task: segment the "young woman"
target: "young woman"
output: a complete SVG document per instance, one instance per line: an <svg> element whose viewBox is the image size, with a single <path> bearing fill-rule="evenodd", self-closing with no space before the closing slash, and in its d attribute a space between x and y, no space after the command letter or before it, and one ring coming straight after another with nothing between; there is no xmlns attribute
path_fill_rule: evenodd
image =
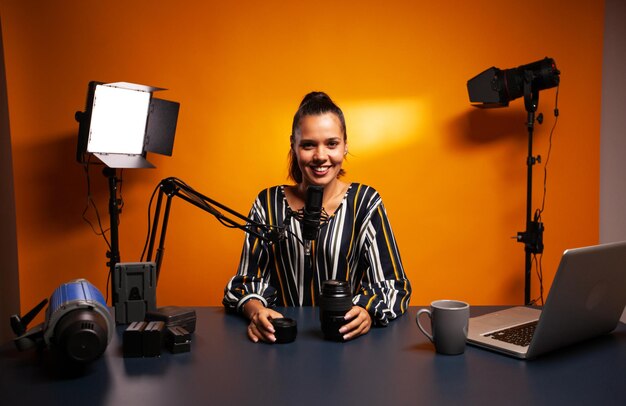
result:
<svg viewBox="0 0 626 406"><path fill-rule="evenodd" d="M364 184L344 182L340 180L343 174L342 164L348 152L346 127L343 112L324 92L312 92L305 96L294 117L290 139L289 172L296 185L275 186L260 192L248 216L256 222L270 225L287 226L292 230L300 230L301 214L305 204L307 188L312 185L323 187L323 218L318 237L313 244L311 255L314 268L306 266L305 248L295 235L289 235L277 244L269 245L250 235L246 237L238 271L226 287L223 303L227 310L237 311L249 319L248 336L252 341L276 341L270 319L282 317L273 307L278 306L315 306L324 280L335 279L350 281L353 291L353 307L345 314L346 324L339 330L345 340L350 340L368 332L373 324L383 326L406 311L410 298L411 288L403 268L398 248L381 199L376 190Z"/></svg>

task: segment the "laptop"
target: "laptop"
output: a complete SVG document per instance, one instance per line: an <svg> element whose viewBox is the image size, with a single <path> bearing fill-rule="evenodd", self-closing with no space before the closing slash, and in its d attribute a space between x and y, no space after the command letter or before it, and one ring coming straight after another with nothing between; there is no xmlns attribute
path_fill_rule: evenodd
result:
<svg viewBox="0 0 626 406"><path fill-rule="evenodd" d="M519 306L469 319L467 343L522 359L531 359L551 351L579 342L609 333L617 327L626 303L626 241L566 250L562 257L543 309Z"/></svg>

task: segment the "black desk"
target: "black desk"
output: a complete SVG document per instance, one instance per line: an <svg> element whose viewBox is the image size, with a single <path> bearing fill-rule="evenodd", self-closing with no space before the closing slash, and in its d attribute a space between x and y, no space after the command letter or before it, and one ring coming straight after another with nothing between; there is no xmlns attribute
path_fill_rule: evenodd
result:
<svg viewBox="0 0 626 406"><path fill-rule="evenodd" d="M222 308L200 308L191 352L173 355L166 352L159 358L123 358L121 354L121 327L102 358L90 365L84 376L72 377L61 371L49 351L39 358L35 352L18 352L10 342L0 347L0 405L174 405L338 405L497 404L541 404L626 405L626 325L622 324L612 334L553 353L533 361L521 361L469 346L463 356L438 356L429 342L416 328L414 320L417 308L411 308L408 314L384 328L373 329L367 335L348 343L327 342L322 340L316 308L285 309L283 314L298 320L298 338L294 343L280 345L252 344L245 335L246 322L236 316L225 315ZM494 308L472 308L472 315L478 315Z"/></svg>

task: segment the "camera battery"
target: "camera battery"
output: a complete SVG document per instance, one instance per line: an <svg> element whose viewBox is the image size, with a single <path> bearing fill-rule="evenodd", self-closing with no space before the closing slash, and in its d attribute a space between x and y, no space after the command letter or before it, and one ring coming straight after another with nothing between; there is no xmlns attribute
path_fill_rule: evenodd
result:
<svg viewBox="0 0 626 406"><path fill-rule="evenodd" d="M162 341L162 333L165 327L165 323L161 321L152 321L148 322L143 332L143 355L146 357L153 357L161 355Z"/></svg>
<svg viewBox="0 0 626 406"><path fill-rule="evenodd" d="M167 327L165 339L166 347L170 352L174 354L186 352L190 352L190 346L191 342L190 338L190 334L185 328L178 326L172 327Z"/></svg>
<svg viewBox="0 0 626 406"><path fill-rule="evenodd" d="M156 307L156 265L154 262L135 262L131 263L116 263L114 271L114 280L116 281L113 292L113 305L115 309L115 321L119 324L127 324L136 321L143 321L147 311L154 311Z"/></svg>
<svg viewBox="0 0 626 406"><path fill-rule="evenodd" d="M132 322L124 332L123 335L123 357L143 357L143 332L146 327L148 323L141 321L136 322Z"/></svg>

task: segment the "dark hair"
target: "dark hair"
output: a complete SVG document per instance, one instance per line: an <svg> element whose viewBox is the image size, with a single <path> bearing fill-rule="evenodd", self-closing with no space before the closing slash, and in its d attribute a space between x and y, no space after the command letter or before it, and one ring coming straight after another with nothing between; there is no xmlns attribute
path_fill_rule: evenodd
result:
<svg viewBox="0 0 626 406"><path fill-rule="evenodd" d="M292 126L292 131L290 137L289 168L289 177L297 183L301 183L303 179L301 170L298 165L297 158L294 149L295 134L299 129L301 120L306 116L320 115L328 113L334 113L340 121L341 129L344 135L344 143L348 140L344 115L342 111L325 92L309 92L303 99L299 107L294 116ZM344 176L345 172L342 168L338 176Z"/></svg>

